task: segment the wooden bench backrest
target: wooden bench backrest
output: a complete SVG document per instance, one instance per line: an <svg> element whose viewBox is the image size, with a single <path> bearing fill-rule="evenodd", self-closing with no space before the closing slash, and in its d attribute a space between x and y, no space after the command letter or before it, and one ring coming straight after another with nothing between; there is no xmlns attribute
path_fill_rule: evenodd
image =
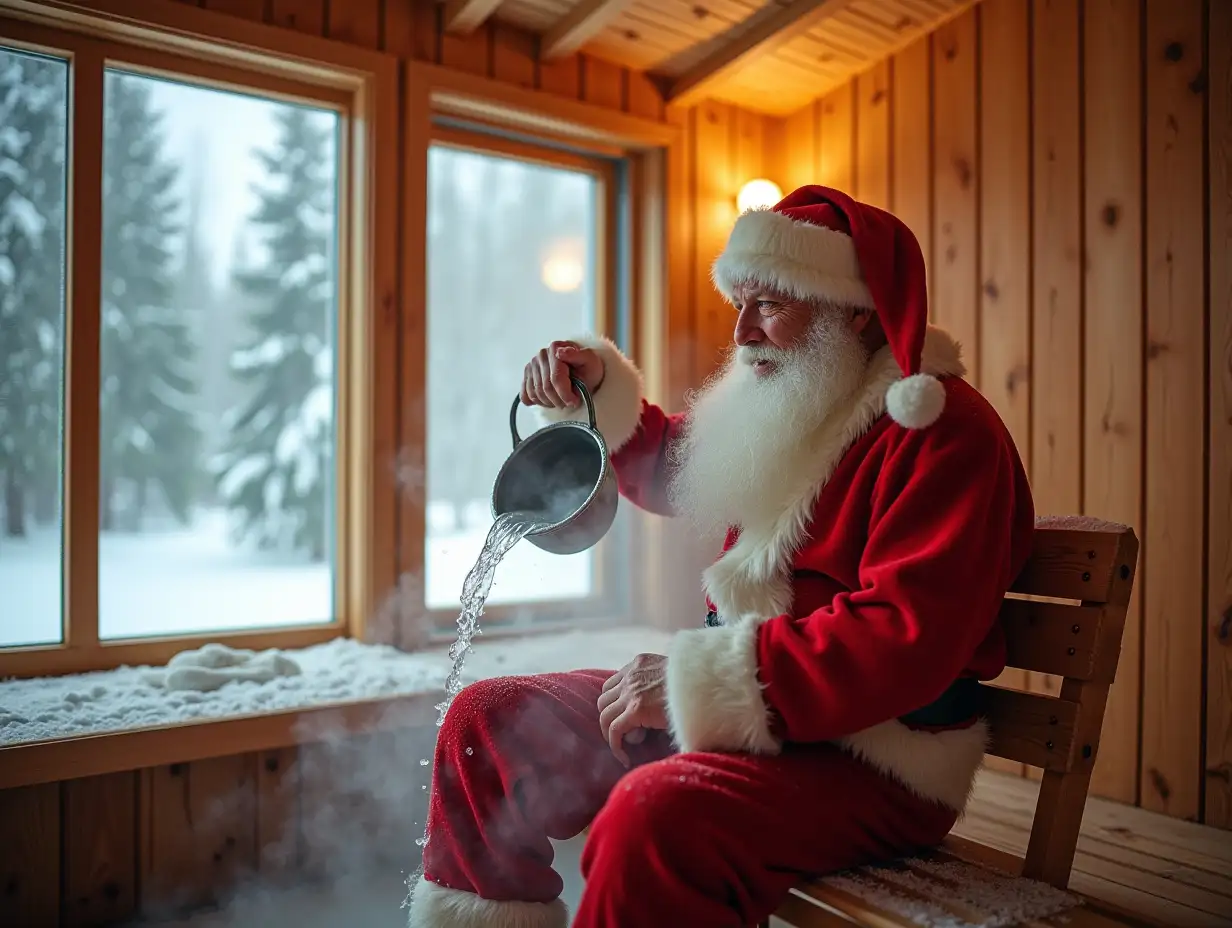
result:
<svg viewBox="0 0 1232 928"><path fill-rule="evenodd" d="M984 712L992 728L989 753L1044 770L1023 874L1062 887L1067 885L1099 741L1109 688L1117 672L1126 614L1136 570L1138 541L1131 527L1084 517L1046 517L1038 519L1032 555L1004 602L1001 615L1007 635L1008 666L1063 678L1058 697L984 685Z"/></svg>

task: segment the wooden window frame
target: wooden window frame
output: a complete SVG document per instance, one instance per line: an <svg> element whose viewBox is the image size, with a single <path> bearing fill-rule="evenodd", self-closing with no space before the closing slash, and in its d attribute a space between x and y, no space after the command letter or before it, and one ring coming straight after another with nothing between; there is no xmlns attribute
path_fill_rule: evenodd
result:
<svg viewBox="0 0 1232 928"><path fill-rule="evenodd" d="M592 235L597 268L596 303L592 326L597 332L619 340L621 277L629 273L621 264L620 180L617 163L612 154L604 157L517 140L504 135L433 123L428 140L429 148L442 147L587 174L598 182L601 192ZM630 534L622 524L591 549L594 555L591 592L583 597L495 603L484 609L485 635L498 631L510 635L528 631L559 630L625 618L624 598L613 585L624 581L629 563ZM429 613L430 641L449 641L456 635L457 609L430 609ZM504 428L506 405L493 415L498 428ZM425 373L420 402L426 402L427 385ZM510 399L517 393L517 383L510 383Z"/></svg>
<svg viewBox="0 0 1232 928"><path fill-rule="evenodd" d="M601 152L619 151L629 157L633 275L630 351L643 370L648 398L677 409L691 379L688 325L691 313L692 225L687 157L681 114L669 106L669 123L657 122L435 66L409 62L404 65L399 105L397 59L304 34L249 22L167 0L0 1L0 16L33 17L66 27L73 26L211 58L223 42L222 56L269 73L287 73L333 86L358 86L366 122L355 136L373 162L361 225L370 234L373 273L355 286L366 287L371 314L363 335L373 367L365 385L370 404L357 454L368 462L370 479L352 489L358 503L369 507L368 562L355 565L366 582L357 586L371 597L350 628L353 637L413 647L423 626L416 614L359 621L423 564L422 518L416 527L410 494L398 492L396 469L389 465L399 447L422 447L423 413L402 396L412 379L399 373L423 367L423 331L426 265L427 143L434 111ZM0 786L9 787L202 759L234 753L237 737L246 752L285 747L331 738L338 732L423 724L438 693L285 710L235 718L205 719L145 729L113 731L0 747ZM644 527L633 582L639 614L651 619L670 610L665 592L680 585L663 570L662 535L652 524ZM402 184L395 183L402 160Z"/></svg>
<svg viewBox="0 0 1232 928"><path fill-rule="evenodd" d="M158 0L109 0L97 3L30 3L23 0L0 0L0 40L5 46L49 53L70 62L69 150L66 168L68 214L66 275L62 529L62 642L0 649L0 676L26 677L110 669L123 664L161 664L177 652L216 640L241 648L302 647L347 634L361 638L380 593L393 585L394 570L393 477L382 462L382 450L392 448L397 429L392 385L396 380L396 354L387 348L396 340L397 208L375 191L397 187L397 59ZM339 245L335 534L334 543L334 617L329 621L266 629L100 640L98 628L98 407L103 73L108 67L323 106L344 115L339 156Z"/></svg>
<svg viewBox="0 0 1232 928"><path fill-rule="evenodd" d="M401 447L410 450L409 468L424 473L426 429L424 406L427 294L427 233L428 149L445 132L437 124L445 119L465 124L467 141L483 149L578 164L620 159L628 166L625 195L629 264L623 269L628 296L627 352L644 371L647 399L666 403L670 384L683 378L669 361L664 342L668 329L669 290L679 318L688 317L686 217L688 192L670 183L683 175L683 140L679 124L660 123L433 65L411 61L405 71L403 124L405 133L403 226L404 320L402 346ZM512 612L530 613L535 621L485 627L484 640L550 633L602 621L661 614L669 578L662 574L662 531L652 520L636 519L621 547L628 565L621 578L631 587L622 610L601 599L580 609L581 600L497 605L484 612L493 619ZM425 565L425 502L407 493L399 503L399 572L405 577L422 578ZM405 648L431 646L452 638L457 612L408 610L392 641ZM609 235L608 252L617 247L617 237ZM608 197L613 217L620 206ZM553 149L570 149L574 155L557 154ZM612 294L617 280L605 281ZM615 318L604 320L614 330Z"/></svg>

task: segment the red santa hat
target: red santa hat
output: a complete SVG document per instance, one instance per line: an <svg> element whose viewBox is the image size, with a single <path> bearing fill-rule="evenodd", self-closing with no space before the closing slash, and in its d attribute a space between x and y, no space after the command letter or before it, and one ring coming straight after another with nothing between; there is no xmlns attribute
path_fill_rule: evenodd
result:
<svg viewBox="0 0 1232 928"><path fill-rule="evenodd" d="M945 407L945 389L936 378L920 369L928 320L928 306L925 265L919 243L908 227L892 214L855 200L838 190L810 184L793 191L772 208L747 211L738 218L725 249L712 266L712 279L719 290L731 300L736 285L753 281L799 299L813 299L876 310L894 358L903 375L887 389L886 410L893 420L905 428L922 429L936 421Z"/></svg>

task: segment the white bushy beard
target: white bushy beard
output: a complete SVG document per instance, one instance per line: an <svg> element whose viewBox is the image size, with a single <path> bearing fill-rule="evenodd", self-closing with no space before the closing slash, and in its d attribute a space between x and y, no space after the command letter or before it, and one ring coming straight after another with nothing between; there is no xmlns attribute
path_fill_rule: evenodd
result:
<svg viewBox="0 0 1232 928"><path fill-rule="evenodd" d="M810 473L816 436L833 412L843 416L845 404L862 384L870 356L859 336L846 322L846 313L834 308L819 309L805 339L788 350L769 345L737 347L691 402L686 427L670 451L673 472L668 491L675 511L693 520L701 530L721 532L730 526L775 518L784 511L803 479L816 479ZM752 364L759 359L771 360L776 367L768 376L758 377Z"/></svg>

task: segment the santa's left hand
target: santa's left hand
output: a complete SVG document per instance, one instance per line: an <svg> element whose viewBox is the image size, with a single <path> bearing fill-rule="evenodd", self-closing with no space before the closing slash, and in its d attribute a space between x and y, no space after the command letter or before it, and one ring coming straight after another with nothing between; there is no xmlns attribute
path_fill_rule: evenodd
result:
<svg viewBox="0 0 1232 928"><path fill-rule="evenodd" d="M641 654L605 681L597 704L600 711L600 727L614 754L627 768L631 761L621 745L628 735L630 743L639 743L644 735L639 729L653 729L666 730L668 726L666 707L666 656L653 654Z"/></svg>

